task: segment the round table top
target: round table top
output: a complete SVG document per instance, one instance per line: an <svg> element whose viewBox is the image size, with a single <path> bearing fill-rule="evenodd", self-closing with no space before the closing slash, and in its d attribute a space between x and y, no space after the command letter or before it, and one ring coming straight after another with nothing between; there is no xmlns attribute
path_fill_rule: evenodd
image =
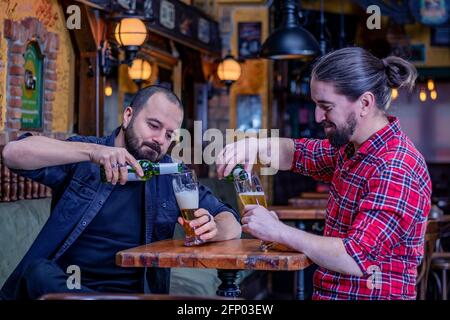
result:
<svg viewBox="0 0 450 320"><path fill-rule="evenodd" d="M266 252L262 252L259 248L260 240L254 239L237 239L225 241L206 243L202 245L189 247L184 246L183 240L165 240L134 248L118 252L116 255L116 265L124 267L162 267L175 268L173 267L196 268L235 269L265 270L272 271L289 271L300 270L305 268L313 263L302 253L284 250L278 250L276 246Z"/></svg>

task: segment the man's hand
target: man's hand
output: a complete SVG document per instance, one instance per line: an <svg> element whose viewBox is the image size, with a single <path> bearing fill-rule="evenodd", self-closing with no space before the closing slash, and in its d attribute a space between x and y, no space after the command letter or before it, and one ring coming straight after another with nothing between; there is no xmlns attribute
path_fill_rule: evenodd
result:
<svg viewBox="0 0 450 320"><path fill-rule="evenodd" d="M256 162L258 153L258 139L254 138L246 138L236 142L226 145L216 158L217 172L218 177L222 178L230 174L233 168L238 164L244 164L244 169L249 173Z"/></svg>
<svg viewBox="0 0 450 320"><path fill-rule="evenodd" d="M92 145L92 150L89 154L90 161L105 167L106 180L114 185L118 182L122 185L126 183L128 176L127 165L131 166L135 169L138 176L143 177L143 171L140 165L137 161L125 148L117 147L112 147L100 145Z"/></svg>
<svg viewBox="0 0 450 320"><path fill-rule="evenodd" d="M178 221L182 226L186 223L189 223L190 226L195 229L195 234L200 237L200 239L206 242L211 240L216 236L218 231L216 223L213 216L205 209L200 208L194 212L196 219L189 221L184 220L182 217L178 217Z"/></svg>
<svg viewBox="0 0 450 320"><path fill-rule="evenodd" d="M275 212L267 210L265 207L257 205L246 205L244 208L243 218L241 219L243 231L249 233L255 237L267 241L275 241L275 242L279 240L279 235L284 224L279 221L278 217Z"/></svg>

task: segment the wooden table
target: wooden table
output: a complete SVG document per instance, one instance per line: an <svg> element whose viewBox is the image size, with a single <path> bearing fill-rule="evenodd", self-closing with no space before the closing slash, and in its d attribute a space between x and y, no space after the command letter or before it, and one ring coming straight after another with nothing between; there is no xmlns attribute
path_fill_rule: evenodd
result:
<svg viewBox="0 0 450 320"><path fill-rule="evenodd" d="M241 292L236 282L238 270L246 269L251 270L282 271L293 271L302 270L311 265L311 261L302 253L270 250L266 252L259 251L260 240L254 239L239 239L220 242L208 243L200 246L190 247L183 246L183 240L165 240L118 252L116 256L116 265L124 267L152 267L175 268L211 268L218 269L218 276L222 282L217 291L217 295L227 297L238 297Z"/></svg>
<svg viewBox="0 0 450 320"><path fill-rule="evenodd" d="M298 208L290 206L272 206L268 208L276 213L280 220L287 221L294 221L295 227L301 230L306 230L305 221L315 221L313 220L321 221L325 220L326 212L326 208ZM297 271L296 288L296 298L299 300L305 300L305 279L304 270L302 269Z"/></svg>

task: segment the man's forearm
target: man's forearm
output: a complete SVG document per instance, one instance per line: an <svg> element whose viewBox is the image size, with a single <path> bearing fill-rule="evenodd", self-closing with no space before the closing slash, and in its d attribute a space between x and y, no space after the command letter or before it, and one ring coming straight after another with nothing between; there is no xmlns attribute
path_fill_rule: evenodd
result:
<svg viewBox="0 0 450 320"><path fill-rule="evenodd" d="M259 139L258 144L258 153L261 163L266 164L270 164L271 167L278 170L290 170L293 159L295 150L293 149L295 148L293 140L288 138L265 138L263 139Z"/></svg>
<svg viewBox="0 0 450 320"><path fill-rule="evenodd" d="M40 136L31 136L24 139L8 143L3 150L3 156L5 165L10 168L17 169L31 170L45 167L86 161L90 161L90 154L97 145L88 143L62 141Z"/></svg>
<svg viewBox="0 0 450 320"><path fill-rule="evenodd" d="M218 231L216 236L210 240L212 241L221 241L240 238L242 230L239 222L235 218L231 212L223 211L215 216L214 218L216 225Z"/></svg>
<svg viewBox="0 0 450 320"><path fill-rule="evenodd" d="M279 235L280 242L294 249L303 253L316 264L322 267L336 272L358 276L362 276L363 275L358 265L345 249L342 239L338 238L319 236L284 225Z"/></svg>

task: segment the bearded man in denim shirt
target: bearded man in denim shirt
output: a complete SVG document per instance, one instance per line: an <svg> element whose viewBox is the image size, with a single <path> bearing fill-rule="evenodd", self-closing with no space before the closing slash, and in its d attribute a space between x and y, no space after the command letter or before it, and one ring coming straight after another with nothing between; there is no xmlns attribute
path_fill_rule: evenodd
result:
<svg viewBox="0 0 450 320"><path fill-rule="evenodd" d="M170 175L156 176L145 182L127 182L127 165L132 166L141 177L144 173L136 159L147 159L154 162L168 163L173 161L166 153L173 139L174 132L181 127L183 116L182 104L170 90L156 86L150 86L140 90L123 113L123 125L106 138L75 136L63 141L27 134L6 145L3 152L4 162L12 171L53 188L53 193L50 217L27 253L3 286L0 293L3 299L36 299L47 293L69 292L150 293L168 293L170 274L168 269L156 268L143 269L137 268L122 268L115 265L115 253L121 250L172 237L177 220L183 224L173 191ZM207 188L199 186L199 208L195 213L196 219L191 222L203 241L221 241L240 237L241 229L236 212L229 206L219 201ZM67 267L77 265L81 271L81 289L71 289L67 287ZM100 166L104 166L108 183L102 183L100 176Z"/></svg>

